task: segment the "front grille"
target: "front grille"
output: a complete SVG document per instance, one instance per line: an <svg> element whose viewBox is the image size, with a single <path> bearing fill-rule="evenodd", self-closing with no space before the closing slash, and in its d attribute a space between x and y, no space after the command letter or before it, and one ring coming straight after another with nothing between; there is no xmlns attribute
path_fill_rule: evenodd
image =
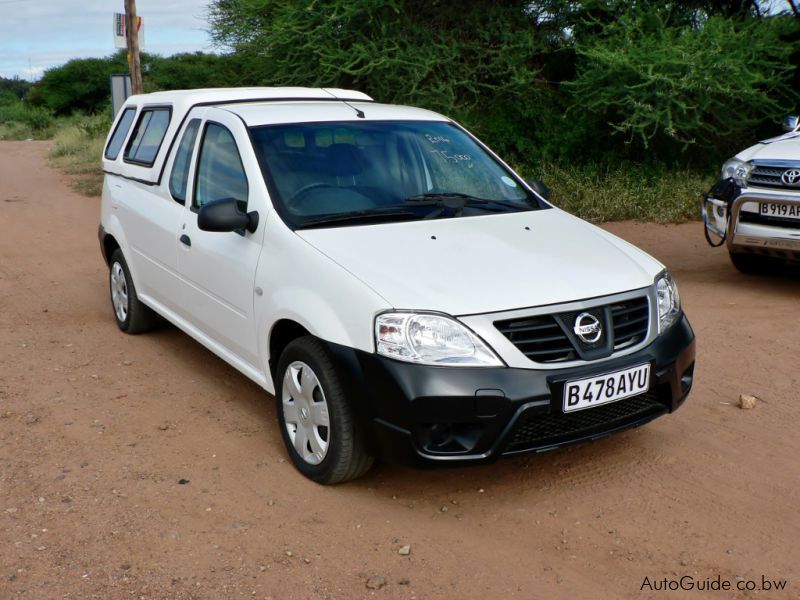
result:
<svg viewBox="0 0 800 600"><path fill-rule="evenodd" d="M796 219L778 217L757 213L741 211L739 214L739 221L741 222L759 224L792 229L800 229L800 220Z"/></svg>
<svg viewBox="0 0 800 600"><path fill-rule="evenodd" d="M552 315L544 315L524 319L504 321L495 323L496 327L526 356L534 361L543 363L568 361L577 358L575 350L569 339Z"/></svg>
<svg viewBox="0 0 800 600"><path fill-rule="evenodd" d="M614 349L619 350L636 345L647 337L649 321L649 303L645 296L627 301L618 303L611 306L611 310L614 336Z"/></svg>
<svg viewBox="0 0 800 600"><path fill-rule="evenodd" d="M495 327L527 357L534 362L543 363L559 363L583 358L592 359L600 358L636 345L645 340L648 333L650 312L648 297L643 296L585 310L534 316L495 322ZM583 312L589 312L599 319L603 328L603 334L596 343L588 344L579 339L571 330L577 316ZM608 338L608 331L613 332L613 344Z"/></svg>
<svg viewBox="0 0 800 600"><path fill-rule="evenodd" d="M781 177L786 170L800 168L800 162L796 165L781 165L759 164L754 166L749 175L747 181L748 186L777 188L794 189L798 189L797 186L789 186L783 183Z"/></svg>
<svg viewBox="0 0 800 600"><path fill-rule="evenodd" d="M522 416L504 453L511 453L544 448L591 437L624 427L649 418L654 418L667 411L667 407L658 400L658 395L654 389L643 394L608 404L570 413L560 413L545 415Z"/></svg>

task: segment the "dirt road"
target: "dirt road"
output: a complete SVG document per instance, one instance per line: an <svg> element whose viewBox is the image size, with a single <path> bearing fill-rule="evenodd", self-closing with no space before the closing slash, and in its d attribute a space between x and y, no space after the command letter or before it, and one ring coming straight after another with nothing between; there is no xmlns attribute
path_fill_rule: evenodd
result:
<svg viewBox="0 0 800 600"><path fill-rule="evenodd" d="M733 271L724 252L706 247L698 224L666 227L636 223L611 224L608 229L643 247L672 268L699 341L695 391L681 410L641 428L593 443L543 455L514 458L484 467L427 471L381 466L357 482L327 489L304 480L285 459L271 397L175 328L166 326L151 334L129 337L117 331L107 296L106 275L96 238L100 202L71 193L63 176L45 166L46 143L0 142L0 598L605 598L678 597L654 590L660 580L691 576L696 583L719 577L734 586L787 578L785 591L722 592L712 597L800 598L800 433L800 336L797 321L800 281L744 276ZM754 410L741 410L735 405L742 391L763 398ZM386 584L375 591L365 585L372 576L384 577ZM404 544L412 545L409 556L397 554Z"/></svg>

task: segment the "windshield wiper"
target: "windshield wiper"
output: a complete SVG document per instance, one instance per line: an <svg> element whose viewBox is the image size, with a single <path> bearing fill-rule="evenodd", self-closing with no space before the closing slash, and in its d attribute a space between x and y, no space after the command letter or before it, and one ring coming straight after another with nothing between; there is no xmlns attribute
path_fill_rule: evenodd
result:
<svg viewBox="0 0 800 600"><path fill-rule="evenodd" d="M436 218L442 214L446 208L454 211L458 217L466 206L480 208L486 210L493 210L488 205L492 204L518 210L522 209L527 210L532 210L529 205L518 202L481 198L458 192L444 192L440 193L427 193L409 196L405 200L409 202L434 205L438 208L425 216L424 219L431 219Z"/></svg>
<svg viewBox="0 0 800 600"><path fill-rule="evenodd" d="M410 218L414 218L417 216L414 212L406 210L398 210L397 207L386 207L389 209L383 211L374 209L330 214L317 217L304 221L299 225L298 229L312 228L333 223L367 221L381 219Z"/></svg>
<svg viewBox="0 0 800 600"><path fill-rule="evenodd" d="M431 192L409 196L405 198L405 202L438 203L442 203L454 208L468 204L484 204L492 201L462 193L454 192Z"/></svg>

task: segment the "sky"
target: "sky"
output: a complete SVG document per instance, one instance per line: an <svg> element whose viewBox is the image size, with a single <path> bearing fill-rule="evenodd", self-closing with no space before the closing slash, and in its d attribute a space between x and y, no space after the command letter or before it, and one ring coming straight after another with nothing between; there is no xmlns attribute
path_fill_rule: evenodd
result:
<svg viewBox="0 0 800 600"><path fill-rule="evenodd" d="M71 59L106 56L115 52L113 33L113 13L124 13L124 0L0 0L0 76L9 78L16 76L30 80L38 79L45 69L62 64ZM206 31L207 23L204 17L209 0L136 0L137 14L143 18L145 50L151 53L168 55L180 52L214 51Z"/></svg>

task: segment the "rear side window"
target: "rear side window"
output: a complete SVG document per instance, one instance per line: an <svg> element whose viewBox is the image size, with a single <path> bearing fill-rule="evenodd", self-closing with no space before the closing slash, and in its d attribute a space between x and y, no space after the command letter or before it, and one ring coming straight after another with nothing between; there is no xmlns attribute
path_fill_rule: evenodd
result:
<svg viewBox="0 0 800 600"><path fill-rule="evenodd" d="M190 121L185 130L179 146L177 150L170 177L169 186L170 192L173 198L181 204L185 204L190 162L191 155L200 125L200 119L194 119Z"/></svg>
<svg viewBox="0 0 800 600"><path fill-rule="evenodd" d="M151 167L155 160L169 124L171 112L169 108L155 108L142 110L131 140L124 155L126 161L138 163Z"/></svg>
<svg viewBox="0 0 800 600"><path fill-rule="evenodd" d="M109 142L105 152L105 158L112 160L116 159L121 149L133 121L136 110L135 108L126 108L118 122L117 126Z"/></svg>
<svg viewBox="0 0 800 600"><path fill-rule="evenodd" d="M211 201L228 198L234 198L238 202L241 209L246 210L248 195L248 183L241 159L234 139L231 133L223 127L214 123L209 123L206 127L202 142L195 176L194 207L198 208Z"/></svg>

